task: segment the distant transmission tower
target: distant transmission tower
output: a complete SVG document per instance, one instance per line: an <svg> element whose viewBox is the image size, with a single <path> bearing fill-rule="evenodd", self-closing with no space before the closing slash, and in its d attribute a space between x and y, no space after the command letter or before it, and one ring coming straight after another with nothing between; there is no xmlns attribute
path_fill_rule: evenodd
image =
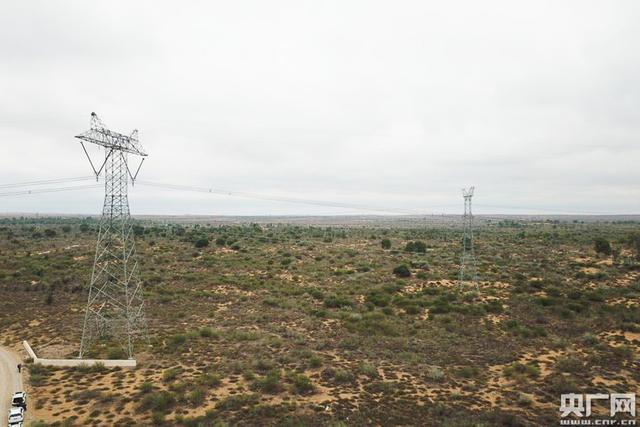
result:
<svg viewBox="0 0 640 427"><path fill-rule="evenodd" d="M129 178L133 184L146 155L138 141L138 131L134 130L129 136L108 130L95 113L91 113L90 130L77 136L97 178L104 170L105 188L104 205L99 227L99 231L80 348L79 357L82 358L95 340L103 337L119 343L125 351L129 358L133 358L134 344L138 337L146 333L146 324L141 283L138 273L138 265L135 254L135 247L128 201L128 188ZM105 150L105 156L101 166L96 169L83 142L101 145ZM127 159L128 154L141 155L142 159L134 175L131 173Z"/></svg>
<svg viewBox="0 0 640 427"><path fill-rule="evenodd" d="M477 268L474 250L473 222L472 205L472 198L474 194L474 187L462 190L464 201L463 231L462 248L462 252L459 276L459 284L461 288L465 282L469 283L478 289L478 281Z"/></svg>

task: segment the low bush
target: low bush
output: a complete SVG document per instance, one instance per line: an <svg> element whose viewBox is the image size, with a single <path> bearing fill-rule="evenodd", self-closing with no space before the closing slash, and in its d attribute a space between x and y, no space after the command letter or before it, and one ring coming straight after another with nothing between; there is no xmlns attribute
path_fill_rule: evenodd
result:
<svg viewBox="0 0 640 427"><path fill-rule="evenodd" d="M189 392L187 399L191 405L195 406L195 407L199 406L204 402L206 395L206 391L199 387Z"/></svg>
<svg viewBox="0 0 640 427"><path fill-rule="evenodd" d="M219 335L219 332L218 332L213 329L209 327L204 327L199 330L199 335L202 337L207 338L216 337L216 339Z"/></svg>
<svg viewBox="0 0 640 427"><path fill-rule="evenodd" d="M255 380L252 386L254 389L264 393L270 394L274 394L278 393L281 389L281 376L279 370L271 370L264 376Z"/></svg>
<svg viewBox="0 0 640 427"><path fill-rule="evenodd" d="M426 374L429 379L436 382L439 382L443 380L445 376L445 373L440 367L436 366L432 366L427 369Z"/></svg>
<svg viewBox="0 0 640 427"><path fill-rule="evenodd" d="M597 237L599 238L594 239L594 248L596 252L602 254L607 255L611 255L612 253L612 249L609 241L606 239L602 237Z"/></svg>
<svg viewBox="0 0 640 427"><path fill-rule="evenodd" d="M479 372L478 368L473 367L469 366L459 368L456 372L457 377L466 378L471 378L476 377L479 373Z"/></svg>
<svg viewBox="0 0 640 427"><path fill-rule="evenodd" d="M411 272L409 268L405 264L401 264L393 269L393 274L401 278L406 278L411 276Z"/></svg>
<svg viewBox="0 0 640 427"><path fill-rule="evenodd" d="M316 355L312 355L308 360L308 366L311 368L318 368L322 366L322 358Z"/></svg>
<svg viewBox="0 0 640 427"><path fill-rule="evenodd" d="M293 385L293 390L296 394L303 395L314 393L313 392L315 388L310 378L305 375L301 374L295 374L290 378Z"/></svg>
<svg viewBox="0 0 640 427"><path fill-rule="evenodd" d="M326 380L330 381L337 384L353 383L356 379L355 375L351 372L344 369L328 368L321 372L321 377Z"/></svg>
<svg viewBox="0 0 640 427"><path fill-rule="evenodd" d="M514 362L503 369L503 374L507 377L512 378L520 376L524 376L534 378L538 377L540 374L540 369L536 366L532 364L523 364L518 362Z"/></svg>
<svg viewBox="0 0 640 427"><path fill-rule="evenodd" d="M181 369L177 367L173 367L175 368L170 368L164 371L163 374L163 381L166 382L171 382L176 380L178 376L181 372Z"/></svg>
<svg viewBox="0 0 640 427"><path fill-rule="evenodd" d="M221 381L220 376L214 373L203 373L199 377L198 376L197 383L211 388L218 387L221 383Z"/></svg>
<svg viewBox="0 0 640 427"><path fill-rule="evenodd" d="M557 360L556 365L557 369L562 372L569 373L580 373L583 369L583 362L575 356L565 356L567 357L562 357Z"/></svg>
<svg viewBox="0 0 640 427"><path fill-rule="evenodd" d="M124 349L123 349L119 347L112 347L107 350L107 358L110 359L117 360L122 359L126 359L127 357L126 353L125 353Z"/></svg>
<svg viewBox="0 0 640 427"><path fill-rule="evenodd" d="M368 362L361 362L358 367L358 369L359 373L368 377L373 378L378 376L378 371L375 365L372 364Z"/></svg>
<svg viewBox="0 0 640 427"><path fill-rule="evenodd" d="M37 387L43 385L48 377L51 375L51 368L47 367L40 364L33 364L29 366L29 379L32 386Z"/></svg>
<svg viewBox="0 0 640 427"><path fill-rule="evenodd" d="M324 306L328 308L339 308L343 307L352 306L353 302L347 298L342 296L338 296L333 294L326 297L324 301Z"/></svg>
<svg viewBox="0 0 640 427"><path fill-rule="evenodd" d="M171 392L165 391L164 390L145 395L140 404L141 409L146 410L150 410L157 413L164 414L168 413L175 403L176 402L175 397Z"/></svg>
<svg viewBox="0 0 640 427"><path fill-rule="evenodd" d="M150 393L153 389L153 384L150 382L146 381L141 384L140 383L139 389L142 394L146 394Z"/></svg>
<svg viewBox="0 0 640 427"><path fill-rule="evenodd" d="M209 240L205 237L200 237L202 238L198 238L194 243L194 246L197 248L203 248L208 246L209 244Z"/></svg>
<svg viewBox="0 0 640 427"><path fill-rule="evenodd" d="M404 252L422 253L426 253L426 245L424 242L420 241L408 241L406 245L404 250L406 251Z"/></svg>
<svg viewBox="0 0 640 427"><path fill-rule="evenodd" d="M259 396L255 394L240 394L238 395L231 395L219 401L216 405L216 409L220 410L235 411L240 409L245 406L254 405L259 402Z"/></svg>

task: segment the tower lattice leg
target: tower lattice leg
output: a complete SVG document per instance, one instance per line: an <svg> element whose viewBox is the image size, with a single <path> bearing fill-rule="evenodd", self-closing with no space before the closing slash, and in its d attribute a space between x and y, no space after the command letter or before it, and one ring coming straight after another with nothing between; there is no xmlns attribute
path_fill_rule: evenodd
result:
<svg viewBox="0 0 640 427"><path fill-rule="evenodd" d="M136 258L134 237L128 203L128 177L126 153L107 148L104 167L105 177L105 195L103 211L100 223L92 275L89 287L89 293L83 328L80 350L80 357L84 356L95 341L101 337L120 344L128 357L133 358L134 346L140 335L146 333L146 323L144 315L144 306L141 283L138 272L138 263Z"/></svg>

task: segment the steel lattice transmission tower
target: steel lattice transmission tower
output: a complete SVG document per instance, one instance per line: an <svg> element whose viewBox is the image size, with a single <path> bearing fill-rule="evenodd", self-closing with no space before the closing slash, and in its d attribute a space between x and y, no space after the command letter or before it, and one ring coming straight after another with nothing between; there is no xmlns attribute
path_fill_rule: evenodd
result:
<svg viewBox="0 0 640 427"><path fill-rule="evenodd" d="M146 334L146 321L144 315L144 303L135 250L134 238L128 201L128 190L129 178L133 184L146 155L138 141L138 131L134 130L129 136L108 130L95 113L91 113L90 130L77 136L97 178L104 172L105 190L104 205L100 222L95 256L82 334L79 356L81 359L97 338L105 337L119 343L126 352L129 358L133 357L134 344L139 337ZM104 160L97 170L85 146L86 142L104 147ZM131 173L127 158L128 154L141 156L142 159L135 173Z"/></svg>
<svg viewBox="0 0 640 427"><path fill-rule="evenodd" d="M473 221L472 206L472 200L474 193L474 187L462 190L464 201L463 231L462 246L462 252L459 276L459 285L462 287L465 282L470 283L478 290L478 281L477 268L474 249Z"/></svg>

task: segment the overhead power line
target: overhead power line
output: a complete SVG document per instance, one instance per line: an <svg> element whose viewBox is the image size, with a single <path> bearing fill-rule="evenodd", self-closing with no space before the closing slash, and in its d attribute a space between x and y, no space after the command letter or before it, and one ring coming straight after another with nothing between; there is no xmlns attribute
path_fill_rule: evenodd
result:
<svg viewBox="0 0 640 427"><path fill-rule="evenodd" d="M95 176L85 176L81 177L62 178L42 180L32 181L28 181L16 183L4 184L0 184L0 188L18 188L23 187L45 185L65 183L86 181L91 180L95 180Z"/></svg>
<svg viewBox="0 0 640 427"><path fill-rule="evenodd" d="M298 198L263 194L250 192L235 191L209 187L201 187L162 183L141 180L135 182L140 185L172 190L204 193L254 199L269 201L311 205L318 206L331 207L378 212L382 212L407 215L417 215L417 213L406 210L391 208L382 208L350 203L328 201Z"/></svg>
<svg viewBox="0 0 640 427"><path fill-rule="evenodd" d="M136 184L175 191L194 192L267 201L338 208L374 212L416 216L438 214L438 209L455 207L459 204L439 205L416 209L401 209L390 207L377 207L360 204L272 195L252 192L237 191L211 187L194 186L155 182L143 180L135 180ZM575 211L555 208L528 206L515 206L476 204L475 206L485 209L520 211L527 215L550 215L554 214L561 215L615 215L607 212ZM18 183L0 184L0 190L7 189L77 182L83 182L95 180L95 176L84 176L82 177L75 177L28 181ZM0 197L8 197L98 188L102 185L84 185L20 190L16 191L0 192ZM488 215L480 214L483 218L488 219Z"/></svg>
<svg viewBox="0 0 640 427"><path fill-rule="evenodd" d="M65 187L49 188L42 189L24 190L15 191L7 192L0 193L0 197L20 196L25 195L38 194L58 192L74 190L86 189L90 189L101 188L103 185L94 184L92 185L85 185Z"/></svg>

